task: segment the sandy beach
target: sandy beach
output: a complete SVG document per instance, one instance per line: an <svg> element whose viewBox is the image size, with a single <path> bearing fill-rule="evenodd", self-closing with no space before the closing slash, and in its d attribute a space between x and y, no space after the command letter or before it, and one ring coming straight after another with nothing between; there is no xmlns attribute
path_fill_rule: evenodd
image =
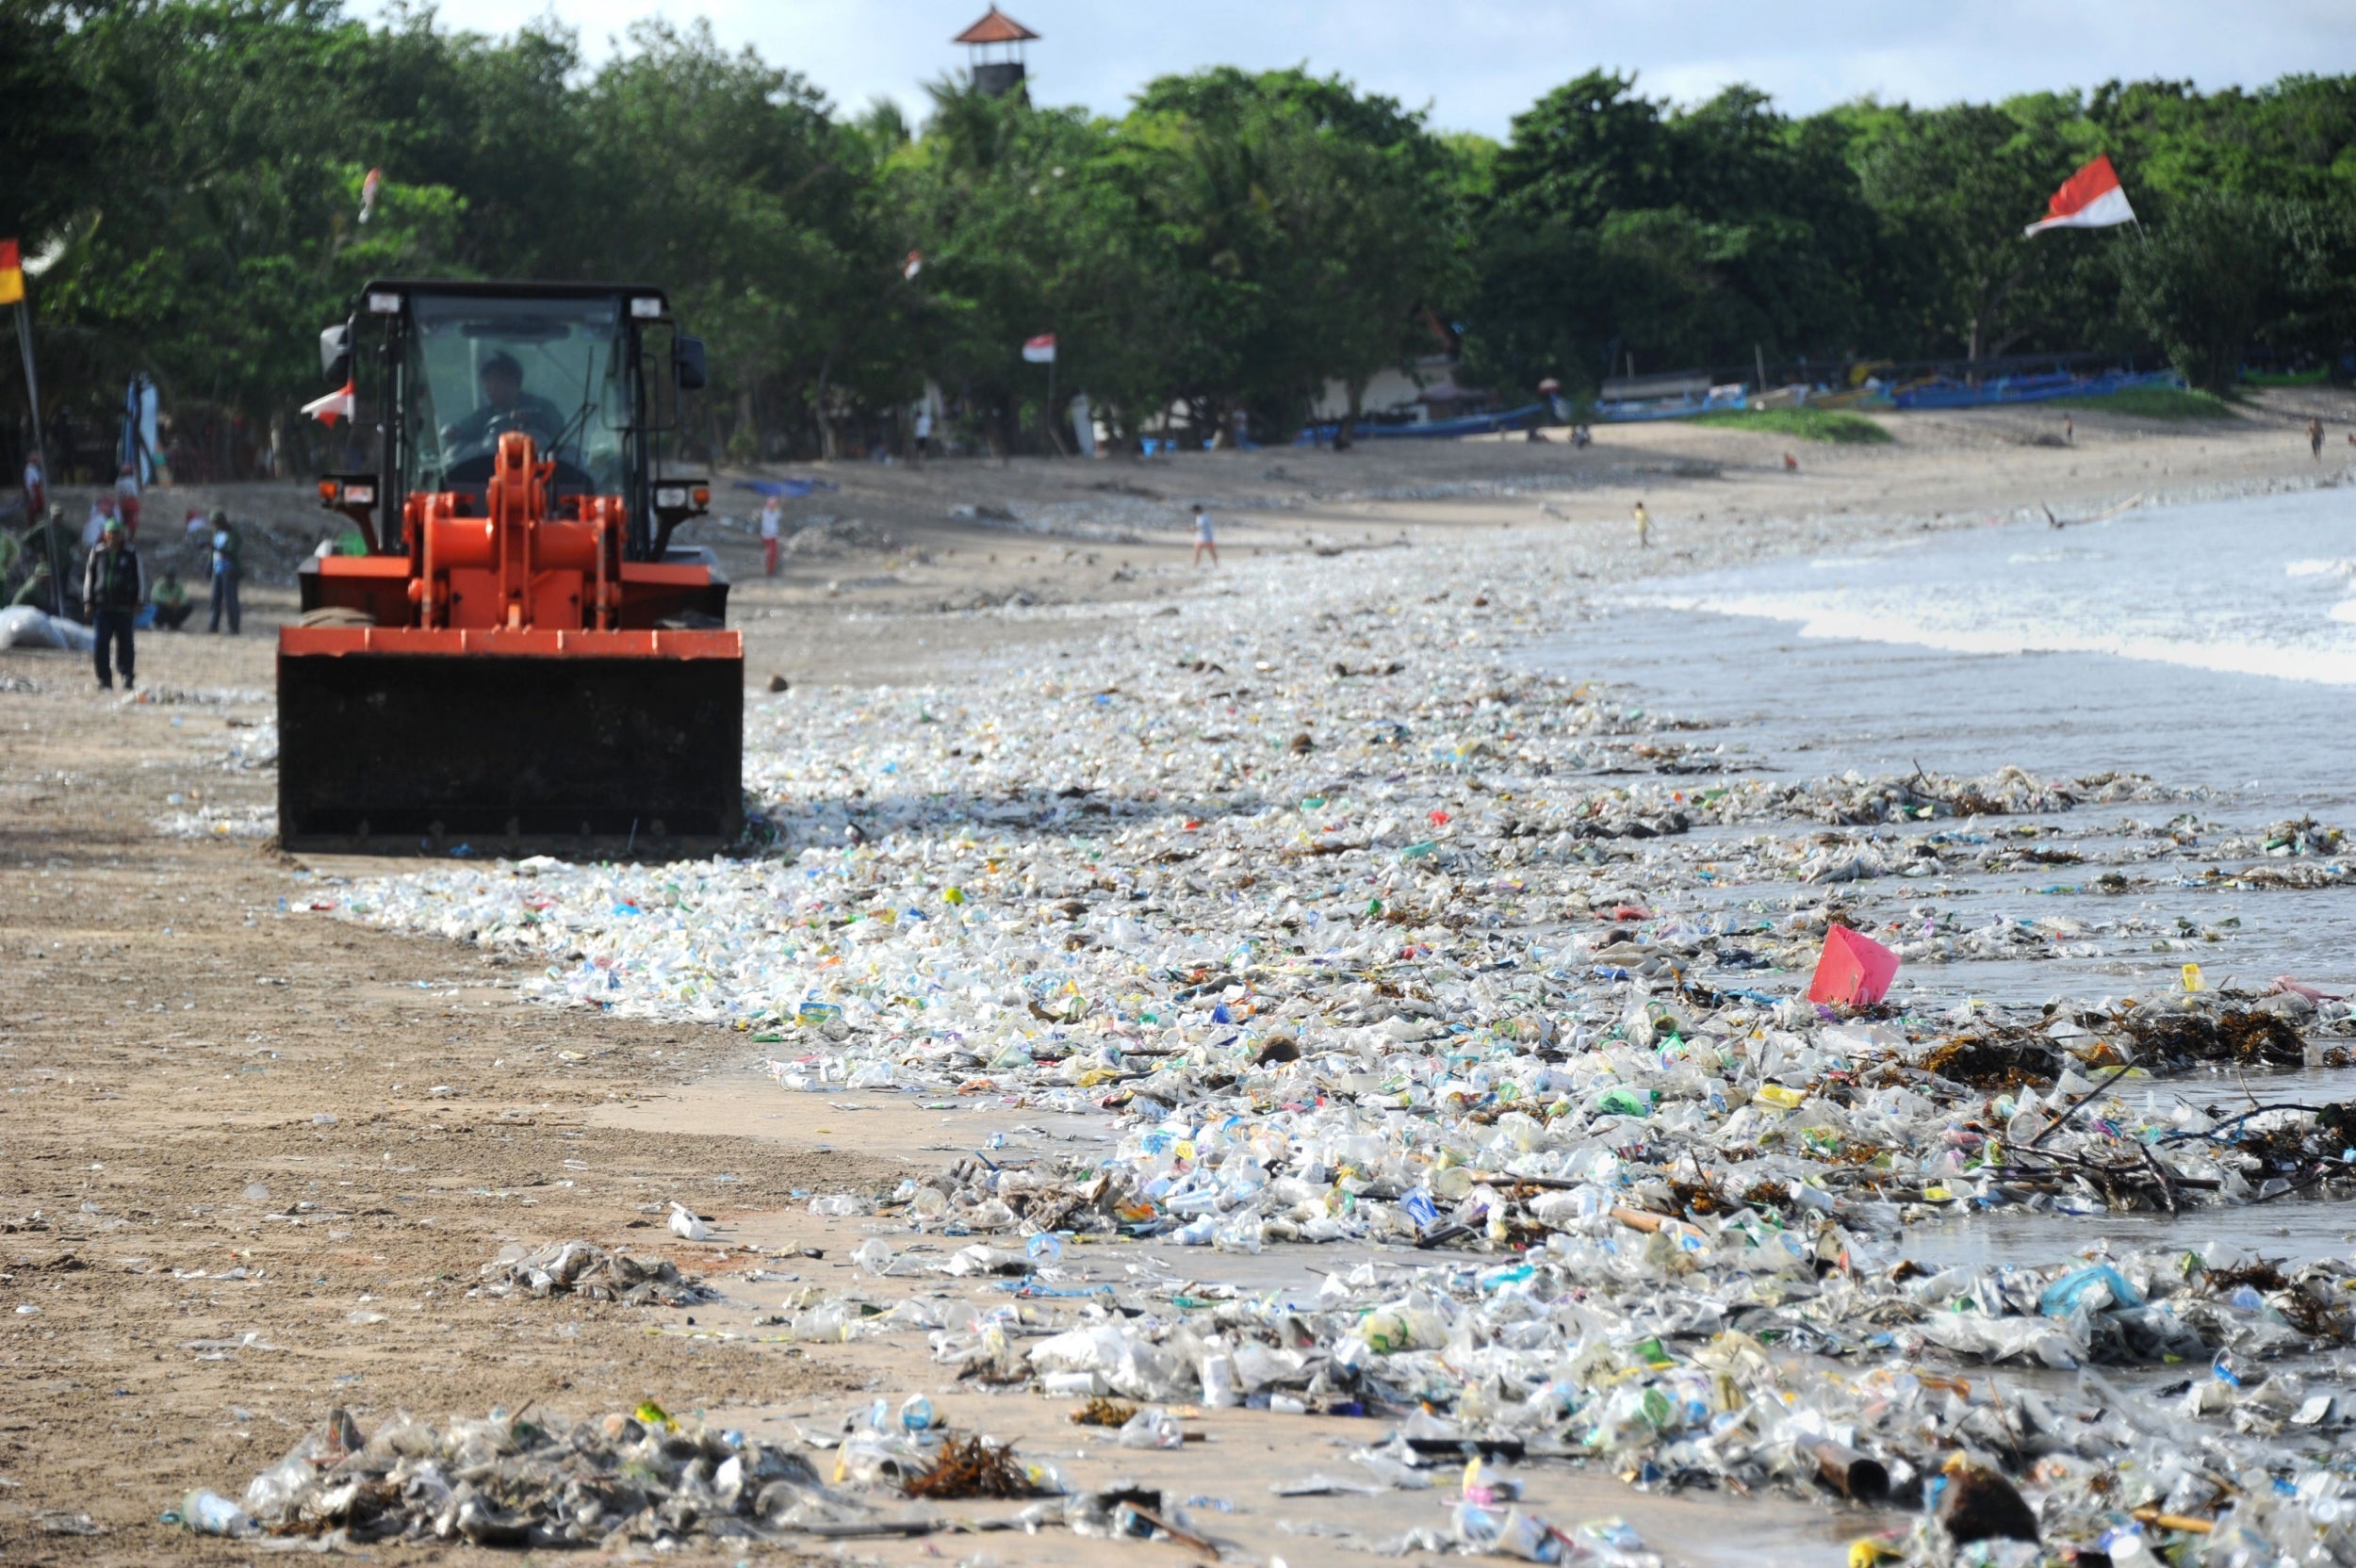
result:
<svg viewBox="0 0 2356 1568"><path fill-rule="evenodd" d="M0 956L15 982L0 1022L8 1178L1 1197L0 1556L16 1562L251 1561L251 1544L195 1539L156 1520L195 1486L235 1494L335 1406L363 1423L538 1407L587 1418L648 1401L783 1446L921 1392L952 1426L1007 1438L1084 1487L1132 1478L1163 1489L1241 1560L1352 1560L1351 1544L1444 1523L1428 1491L1271 1495L1268 1482L1343 1473L1365 1417L1213 1407L1184 1417L1208 1440L1181 1449L1127 1449L1064 1418L1072 1402L962 1380L918 1331L828 1343L794 1331L794 1314L853 1289L882 1304L916 1290L850 1264L869 1236L946 1259L965 1241L808 1208L812 1195L885 1192L989 1148L1045 1165L1118 1143L1143 1109L1055 1110L1044 1101L781 1088L794 1043L725 1000L752 987L753 941L684 989L649 981L610 1005L582 1006L564 957L491 939L450 858L305 864L270 844L272 629L292 612L291 563L323 531L299 485L157 493L151 517L224 504L261 538L243 637L142 636L139 701L97 693L81 655L0 652L0 860L9 871ZM746 645L749 775L780 856L872 841L980 860L975 833L1102 838L1110 851L1037 848L1034 879L972 889L1024 941L1062 940L1123 917L1099 892L1143 906L1231 891L1268 933L1369 896L1313 890L1306 848L1283 865L1191 863L1160 822L1203 800L1203 839L1248 861L1268 810L1393 787L1441 827L1538 816L1545 777L1611 765L1631 812L1660 809L1691 774L1678 733L1600 717L1605 694L1530 672L1530 652L1615 584L1912 533L2343 484L2355 447L2306 448L2311 412L2343 443L2356 398L2273 390L2234 419L2171 423L2080 411L2070 446L2050 409L1890 416L1890 444L1831 448L1713 428L1604 427L1594 447L1485 439L1129 460L797 468L836 487L791 502L785 570L762 577L748 473L717 476L713 516L687 535L720 555ZM1330 836L1406 869L1372 895L1422 904L1422 923L1359 921L1362 944L1493 938L1500 954L1592 941L1596 911L1698 885L1674 844L1603 861L1544 861L1502 828L1438 884L1366 827ZM1621 1516L1667 1561L1828 1561L1897 1514L1795 1494L1629 1489L1608 1466L1529 1463L1527 1506L1560 1522ZM1235 1254L1101 1236L1069 1246L1089 1280L1315 1294L1374 1254L1346 1240ZM484 1291L486 1262L573 1237L667 1259L722 1289L708 1308L630 1307ZM851 1543L862 1560L1102 1561L1105 1544L1063 1533ZM924 1275L924 1311L943 1332L1010 1299L990 1272ZM1746 852L1779 890L1802 887L1803 835L1776 823ZM1217 519L1221 565L1189 565L1193 502ZM1508 697L1527 716L1472 753L1473 719ZM430 872L451 914L418 917L409 871ZM674 1203L712 1220L708 1241L671 1233ZM704 1541L680 1559L734 1562L749 1548ZM1012 1303L1066 1325L1080 1298ZM585 907L624 894L582 880L562 894ZM1016 1512L995 1502L957 1508L969 1524ZM1054 708L1094 694L1122 718ZM1628 513L1641 498L1654 521L1641 550Z"/></svg>

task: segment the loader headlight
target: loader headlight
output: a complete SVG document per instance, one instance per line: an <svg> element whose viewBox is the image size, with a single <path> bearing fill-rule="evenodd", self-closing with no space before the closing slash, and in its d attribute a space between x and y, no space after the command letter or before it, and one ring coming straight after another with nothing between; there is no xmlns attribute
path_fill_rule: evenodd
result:
<svg viewBox="0 0 2356 1568"><path fill-rule="evenodd" d="M684 487L669 486L658 488L656 495L656 503L659 507L683 509L689 505L689 493Z"/></svg>
<svg viewBox="0 0 2356 1568"><path fill-rule="evenodd" d="M640 296L630 299L630 313L633 318L646 319L659 318L663 313L663 302L660 298Z"/></svg>

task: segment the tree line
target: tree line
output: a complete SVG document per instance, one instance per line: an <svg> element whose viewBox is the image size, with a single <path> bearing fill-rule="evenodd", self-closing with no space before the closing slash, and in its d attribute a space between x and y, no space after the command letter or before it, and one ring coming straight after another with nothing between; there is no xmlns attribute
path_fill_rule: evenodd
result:
<svg viewBox="0 0 2356 1568"><path fill-rule="evenodd" d="M2197 385L2225 387L2248 362L2335 365L2356 340L2356 77L2290 76L2253 90L2154 81L1927 108L1866 100L1795 118L1745 86L1693 105L1650 96L1631 73L1597 70L1562 84L1515 117L1504 142L1437 128L1429 114L1331 75L1219 68L1153 80L1117 120L938 80L922 124L886 102L846 110L799 74L691 27L642 23L599 64L552 22L498 39L450 28L421 6L368 24L329 0L0 0L0 227L31 255L43 372L57 400L87 409L111 402L131 372L153 375L178 424L257 448L302 439L291 412L317 390L315 335L368 276L603 277L661 284L712 351L698 433L714 458L816 457L904 439L907 406L933 382L975 447L1036 450L1070 439L1022 342L1054 332L1060 392L1084 391L1119 443L1176 423L1196 437L1292 435L1329 385L1354 401L1383 369L1450 352L1460 380L1520 402L1548 377L1578 396L1618 370L2067 352L2166 353ZM2144 226L2021 237L2058 183L2097 152L2114 159ZM369 222L358 220L368 169L385 176Z"/></svg>

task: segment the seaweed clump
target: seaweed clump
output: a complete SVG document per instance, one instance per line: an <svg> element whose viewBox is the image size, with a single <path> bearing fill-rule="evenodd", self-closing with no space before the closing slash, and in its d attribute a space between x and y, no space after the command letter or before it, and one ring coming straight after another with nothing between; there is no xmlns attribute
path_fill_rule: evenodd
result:
<svg viewBox="0 0 2356 1568"><path fill-rule="evenodd" d="M907 1478L903 1488L908 1496L937 1500L1031 1497L1039 1493L1025 1468L1015 1460L1011 1446L991 1443L977 1435L961 1439L948 1435L928 1467Z"/></svg>
<svg viewBox="0 0 2356 1568"><path fill-rule="evenodd" d="M2263 1011L2226 1010L2213 1014L2202 1012L2137 1013L2117 1020L2118 1026L2134 1044L2138 1059L2154 1071L2182 1071L2197 1064L2224 1063L2297 1067L2305 1063L2305 1044L2299 1032L2279 1015Z"/></svg>

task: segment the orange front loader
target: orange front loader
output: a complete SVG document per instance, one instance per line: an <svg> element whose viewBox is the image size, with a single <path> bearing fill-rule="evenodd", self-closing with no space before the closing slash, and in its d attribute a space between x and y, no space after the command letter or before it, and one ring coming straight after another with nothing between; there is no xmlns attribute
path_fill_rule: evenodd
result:
<svg viewBox="0 0 2356 1568"><path fill-rule="evenodd" d="M670 526L705 503L699 482L656 479L637 335L621 312L644 292L536 285L487 295L479 285L404 285L399 319L381 328L383 467L323 480L321 498L358 524L362 552L317 557L302 571L302 624L282 629L279 653L281 839L291 848L547 847L570 853L718 846L741 832L742 636L722 627L728 587L708 551L671 548ZM521 391L529 363L569 395L585 379L593 407L569 416L555 400ZM379 496L400 494L398 532L376 527ZM534 310L551 287L564 308Z"/></svg>

